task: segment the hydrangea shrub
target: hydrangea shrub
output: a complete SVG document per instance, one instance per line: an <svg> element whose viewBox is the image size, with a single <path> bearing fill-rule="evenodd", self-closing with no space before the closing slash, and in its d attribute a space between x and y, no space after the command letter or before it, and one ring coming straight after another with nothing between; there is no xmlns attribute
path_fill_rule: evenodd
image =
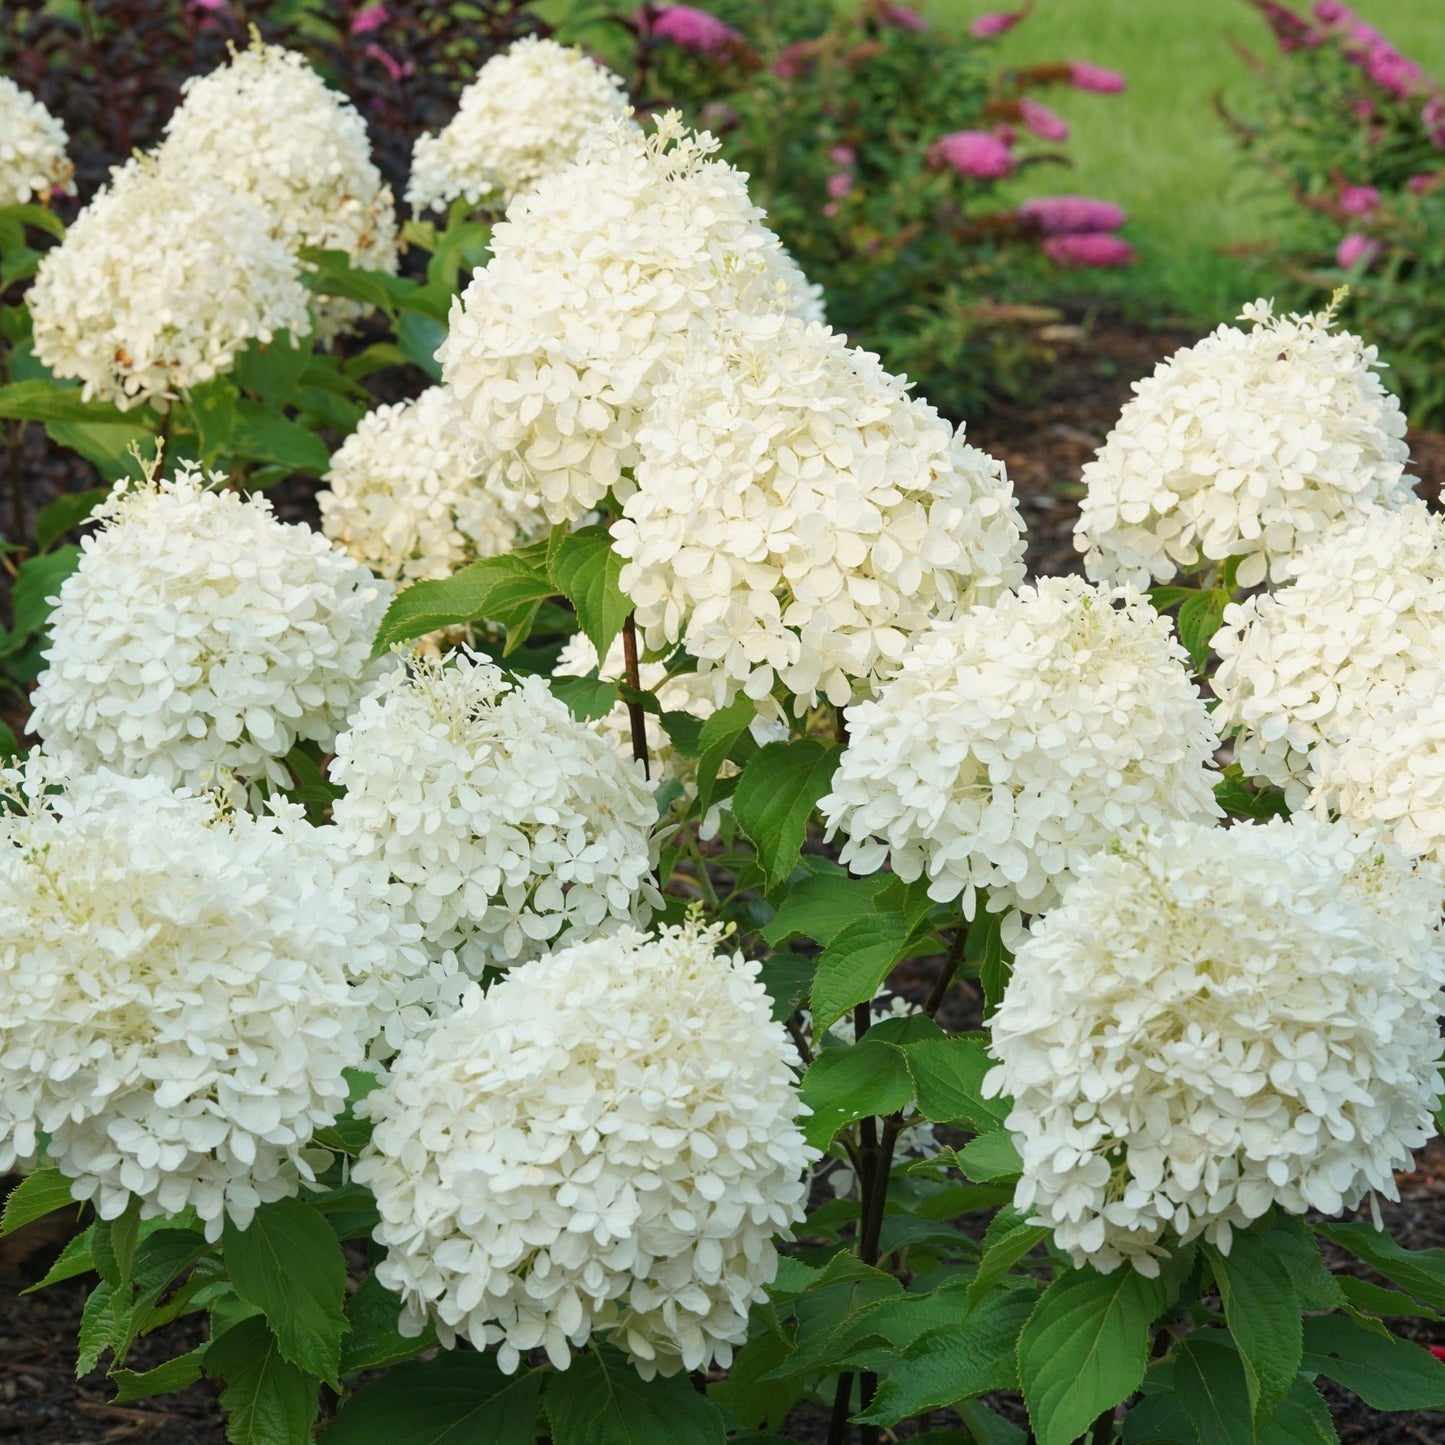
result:
<svg viewBox="0 0 1445 1445"><path fill-rule="evenodd" d="M1080 577L1024 578L1023 525L1006 472L881 361L823 324L816 290L709 135L616 113L607 76L534 43L512 58L588 75L608 103L583 136L562 106L544 174L521 178L494 231L458 199L407 223L407 276L305 226L354 221L366 148L358 119L293 57L250 50L186 97L265 135L246 69L296 124L271 137L276 173L129 163L176 212L212 185L237 224L195 232L205 256L120 255L111 238L35 204L0 212L0 259L22 296L6 303L0 409L97 462L112 486L19 512L12 617L0 654L41 746L0 765L0 1167L21 1170L0 1234L79 1203L89 1210L47 1282L90 1276L77 1367L105 1364L122 1405L208 1378L237 1445L372 1445L397 1438L662 1445L937 1437L1056 1445L1331 1440L1322 1377L1384 1409L1445 1408L1445 1365L1413 1340L1445 1307L1437 1252L1403 1250L1368 1215L1435 1131L1441 1096L1442 898L1440 527L1411 493L1402 409L1379 387L1374 349L1325 314L1279 317L1262 301L1144 381L1084 478ZM104 359L119 314L134 328L179 321L212 372L146 376L112 401L46 368L41 342L69 314L72 348ZM760 68L749 31L697 7L646 6L630 23L658 66ZM1116 216L1086 197L1034 204L1032 240L1107 243ZM1012 151L995 126L936 135L941 167L998 168ZM288 475L325 479L322 531L285 519L263 488ZM927 34L916 11L872 3L849 44ZM279 274L302 299L284 329L238 334ZM185 1316L191 1347L142 1372L132 1346ZM1058 118L1020 94L1016 121L1049 142ZM368 334L316 336L337 297ZM1118 80L1079 62L1054 78L1107 92ZM1322 1240L1389 1283L1330 1272ZM110 311L53 305L56 274ZM833 65L802 33L784 69ZM352 14L353 34L383 36L390 8Z"/></svg>

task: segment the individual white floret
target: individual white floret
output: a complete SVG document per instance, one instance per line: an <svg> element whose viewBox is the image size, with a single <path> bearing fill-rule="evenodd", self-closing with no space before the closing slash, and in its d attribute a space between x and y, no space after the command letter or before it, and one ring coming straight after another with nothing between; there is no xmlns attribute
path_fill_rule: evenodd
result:
<svg viewBox="0 0 1445 1445"><path fill-rule="evenodd" d="M129 779L109 772L69 779L50 761L33 754L27 765L0 774L9 811L0 815L0 1171L36 1157L44 1133L46 1154L104 1220L118 1217L134 1198L143 1218L194 1208L214 1241L227 1217L244 1229L257 1205L293 1194L312 1175L305 1152L314 1132L334 1121L347 1099L343 1070L363 1062L366 1005L347 980L380 961L392 927L383 903L350 890L323 853L288 836L297 819L223 814L210 796L176 795L158 778Z"/></svg>
<svg viewBox="0 0 1445 1445"><path fill-rule="evenodd" d="M1413 866L1394 846L1305 816L1222 829L1181 822L1136 834L1083 866L1063 902L1035 925L1017 955L1004 1000L992 1021L992 1050L1001 1062L985 1079L984 1092L1014 1097L1008 1125L1024 1162L1014 1204L1045 1226L1075 1261L1108 1272L1125 1261L1151 1276L1176 1245L1200 1235L1227 1253L1233 1234L1277 1207L1290 1214L1352 1209L1371 1189L1397 1200L1393 1170L1412 1168L1411 1151L1434 1134L1433 1111L1439 1097L1441 984L1445 979L1440 900L1445 880L1433 865Z"/></svg>
<svg viewBox="0 0 1445 1445"><path fill-rule="evenodd" d="M128 490L123 482L96 512L101 528L83 540L79 568L60 586L45 669L33 695L32 729L51 752L72 757L81 768L107 767L132 775L155 775L170 785L210 785L226 772L243 782L291 783L281 760L299 740L329 746L376 670L369 665L371 642L393 590L306 526L279 523L264 497L209 489L196 467L185 462L172 480L152 480Z"/></svg>
<svg viewBox="0 0 1445 1445"><path fill-rule="evenodd" d="M68 138L64 125L37 99L6 76L0 75L0 208L29 203L47 204L53 191L74 194L73 168L66 151Z"/></svg>
<svg viewBox="0 0 1445 1445"><path fill-rule="evenodd" d="M184 84L182 102L167 124L166 138L156 154L163 168L180 178L213 178L263 211L271 231L293 254L301 246L344 251L355 268L395 274L399 265L398 236L393 195L373 162L365 122L346 96L328 87L302 54L257 41L245 51L233 52L230 63ZM364 302L327 296L317 303L318 333L327 338L370 309Z"/></svg>
<svg viewBox="0 0 1445 1445"><path fill-rule="evenodd" d="M667 114L649 137L622 119L596 132L577 164L548 176L516 202L492 234L492 256L453 305L448 338L438 352L445 381L456 390L489 487L507 487L528 500L537 496L552 522L574 521L611 492L622 501L632 485L623 471L637 462L636 434L644 407L687 328L735 311L776 310L818 315L817 297L748 197L743 175L710 156L718 144L710 134L687 132L676 113Z"/></svg>
<svg viewBox="0 0 1445 1445"><path fill-rule="evenodd" d="M1296 554L1310 542L1350 523L1368 506L1401 507L1412 498L1413 479L1406 477L1405 417L1377 376L1377 351L1352 334L1332 331L1333 311L1276 318L1262 299L1246 307L1241 318L1254 323L1248 332L1224 324L1193 347L1181 349L1140 382L1098 455L1082 472L1087 488L1074 538L1091 579L1145 586L1234 557L1244 557L1237 575L1241 587L1288 577Z"/></svg>
<svg viewBox="0 0 1445 1445"><path fill-rule="evenodd" d="M461 197L471 205L500 211L546 176L574 163L584 142L595 129L629 113L624 82L578 48L559 45L554 41L529 35L483 64L474 81L462 91L456 116L441 132L422 134L414 144L406 201L414 210L443 209Z"/></svg>
<svg viewBox="0 0 1445 1445"><path fill-rule="evenodd" d="M1212 645L1222 662L1210 682L1220 701L1213 717L1222 734L1236 728L1235 755L1247 774L1284 788L1291 807L1304 806L1311 750L1318 742L1343 743L1396 701L1438 694L1445 659L1445 519L1430 514L1420 503L1396 512L1373 510L1348 529L1315 545L1301 555L1294 583L1227 608Z"/></svg>
<svg viewBox="0 0 1445 1445"><path fill-rule="evenodd" d="M539 510L509 493L493 493L473 470L471 446L460 437L456 404L450 389L436 385L410 401L378 407L366 415L333 456L325 479L329 488L317 494L324 534L343 550L384 578L405 581L445 577L469 562L510 551L539 534L547 525Z"/></svg>
<svg viewBox="0 0 1445 1445"><path fill-rule="evenodd" d="M448 664L417 658L410 677L395 674L364 700L336 744L330 778L348 789L332 810L337 825L359 856L375 857L409 893L407 909L435 954L455 949L470 972L534 956L553 940L579 941L648 919L661 900L652 877L656 804L640 765L619 757L609 740L577 721L539 676L512 683L494 665L460 654Z"/></svg>
<svg viewBox="0 0 1445 1445"><path fill-rule="evenodd" d="M1211 759L1218 741L1169 623L1132 589L1099 589L1077 577L1050 577L952 620L940 620L918 635L898 671L875 698L849 711L849 742L821 809L830 829L847 835L840 857L855 873L873 873L886 862L905 881L928 876L930 896L945 903L961 898L965 916L973 917L976 889L988 889L988 909L1039 913L1055 905L1084 861L1123 830L1176 818L1201 822L1218 816Z"/></svg>
<svg viewBox="0 0 1445 1445"><path fill-rule="evenodd" d="M1437 692L1422 699L1404 699L1371 715L1338 744L1323 743L1310 754L1308 805L1321 817L1338 814L1359 832L1383 831L1403 852L1445 864L1445 694Z"/></svg>
<svg viewBox="0 0 1445 1445"><path fill-rule="evenodd" d="M388 1249L376 1277L402 1297L401 1330L416 1335L430 1319L446 1345L463 1336L511 1374L527 1352L541 1346L557 1369L568 1368L572 1350L601 1335L623 1349L644 1378L728 1363L745 1338L749 1305L762 1300L778 1266L775 1245L804 1214L803 1169L815 1157L794 1121L800 1113L794 1046L772 1014L755 962L717 953L721 931L687 926L648 939L633 931L570 947L515 969L401 1053L386 1085L364 1101L376 1130L353 1175L373 1190L382 1219L374 1237Z"/></svg>
<svg viewBox="0 0 1445 1445"><path fill-rule="evenodd" d="M254 340L269 342L281 331L301 336L311 329L307 292L290 252L272 236L262 211L206 174L177 178L142 157L113 170L111 182L81 212L61 243L43 256L28 296L37 357L57 376L81 380L83 398L112 402L123 409L141 402L174 397L230 371L239 352Z"/></svg>
<svg viewBox="0 0 1445 1445"><path fill-rule="evenodd" d="M936 615L994 597L1023 577L1021 522L1002 465L969 445L926 403L910 398L904 382L821 325L774 315L732 318L693 336L671 378L657 385L640 434L636 484L613 531L615 549L627 560L619 578L650 650L683 644L722 703L742 691L768 709L777 683L794 693L799 712L821 699L840 706L868 697L903 654L910 636Z"/></svg>

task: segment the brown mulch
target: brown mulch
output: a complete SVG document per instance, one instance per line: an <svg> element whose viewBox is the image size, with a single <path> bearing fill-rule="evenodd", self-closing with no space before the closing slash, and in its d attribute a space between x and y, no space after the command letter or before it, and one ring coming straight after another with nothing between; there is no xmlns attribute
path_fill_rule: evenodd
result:
<svg viewBox="0 0 1445 1445"><path fill-rule="evenodd" d="M110 1405L111 1390L100 1372L75 1380L75 1336L87 1283L74 1280L32 1296L18 1292L43 1274L70 1225L63 1216L53 1216L0 1243L0 1441L28 1445L74 1445L134 1441L155 1445L219 1445L225 1434L214 1387L206 1383L130 1406ZM1002 403L968 431L968 439L1006 462L1030 533L1029 565L1035 575L1079 570L1072 542L1080 473L1113 425L1134 381L1195 335L1102 322L1087 330L1059 336L1060 363L1027 403ZM1400 1177L1401 1202L1383 1207L1388 1226L1400 1242L1414 1249L1445 1245L1445 1143L1437 1139L1422 1152L1416 1172ZM1378 1414L1345 1392L1326 1387L1343 1445L1445 1445L1445 1413ZM27 438L27 502L31 514L58 493L96 484L44 446L38 427ZM1410 437L1421 493L1436 503L1445 480L1445 433L1423 433ZM196 1343L177 1326L137 1346L129 1364L146 1369ZM788 1418L786 1434L807 1445L826 1439L826 1412L805 1406ZM291 495L281 488L274 497L282 517L300 519L312 511L313 483ZM945 1007L949 1026L974 1025L967 991L955 988ZM1445 1328L1408 1320L1400 1330L1426 1343L1445 1342ZM929 980L919 968L916 977L900 974L893 982L902 992L926 994ZM1341 1258L1340 1268L1363 1268Z"/></svg>

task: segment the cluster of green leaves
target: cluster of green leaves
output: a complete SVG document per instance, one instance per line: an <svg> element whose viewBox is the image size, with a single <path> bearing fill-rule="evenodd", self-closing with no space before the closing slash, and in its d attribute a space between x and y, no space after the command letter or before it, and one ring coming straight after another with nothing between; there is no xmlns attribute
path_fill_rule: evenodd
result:
<svg viewBox="0 0 1445 1445"><path fill-rule="evenodd" d="M1048 356L1038 330L1061 314L1046 303L1056 280L1033 232L996 206L994 182L967 178L930 162L929 149L944 133L991 127L1015 115L1023 76L999 67L990 43L935 23L927 31L871 22L869 5L770 4L765 0L715 0L706 7L742 34L748 47L706 56L660 42L644 52L644 98L682 105L691 120L719 134L723 156L750 175L750 190L805 272L824 288L830 323L914 381L935 406L956 420L975 413L989 396L1020 394ZM1039 147L1019 160L1024 166L1063 161L1055 147ZM842 196L829 195L830 177L851 175L852 188ZM605 51L609 36L600 31L595 41ZM851 164L839 160L840 147L853 154Z"/></svg>
<svg viewBox="0 0 1445 1445"><path fill-rule="evenodd" d="M1321 297L1347 280L1351 290L1341 317L1391 359L1381 379L1399 393L1406 411L1417 425L1438 426L1445 417L1445 371L1439 360L1445 339L1445 161L1426 120L1424 92L1403 99L1373 82L1335 31L1323 32L1314 43L1290 46L1288 22L1272 16L1287 41L1276 59L1254 65L1255 88L1236 103L1241 115L1228 117L1232 131L1252 160L1282 181L1297 207L1284 221L1270 255L1285 281L1280 301L1306 310L1317 306ZM1340 204L1344 187L1371 187L1380 193L1379 205L1365 215L1351 214ZM1346 233L1364 237L1370 248L1347 268L1340 266L1336 247Z"/></svg>

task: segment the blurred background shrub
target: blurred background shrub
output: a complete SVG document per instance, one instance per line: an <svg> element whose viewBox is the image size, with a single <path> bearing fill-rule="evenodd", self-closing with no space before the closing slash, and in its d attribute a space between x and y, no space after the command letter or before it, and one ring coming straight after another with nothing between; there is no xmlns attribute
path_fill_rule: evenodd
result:
<svg viewBox="0 0 1445 1445"><path fill-rule="evenodd" d="M1235 109L1220 107L1246 154L1280 182L1303 216L1272 251L1288 300L1306 302L1323 287L1349 282L1348 322L1378 345L1391 367L1385 378L1400 391L1417 426L1445 423L1445 86L1348 5L1324 0L1302 13L1274 0L1251 0L1270 25L1277 45L1273 57L1248 56L1256 84Z"/></svg>

